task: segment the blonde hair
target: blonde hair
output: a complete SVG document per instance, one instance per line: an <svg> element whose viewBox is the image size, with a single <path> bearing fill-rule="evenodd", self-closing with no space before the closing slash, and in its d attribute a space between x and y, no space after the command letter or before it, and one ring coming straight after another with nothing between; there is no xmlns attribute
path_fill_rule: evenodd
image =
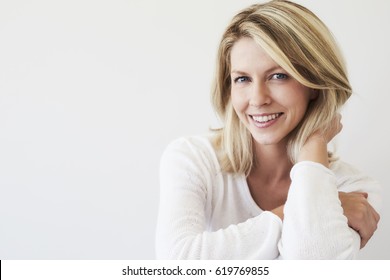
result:
<svg viewBox="0 0 390 280"><path fill-rule="evenodd" d="M242 173L248 175L256 160L252 140L251 134L240 121L233 108L231 101L230 53L233 45L242 37L250 37L265 50L270 57L300 83L318 92L318 97L310 103L303 119L297 127L290 133L287 149L290 159L294 164L301 148L311 134L320 129L325 132L329 129L331 121L340 108L351 95L352 90L347 77L346 68L340 51L331 33L321 20L307 8L289 1L275 0L267 3L253 5L237 14L224 33L218 49L216 73L212 94L212 103L224 126L218 131L214 144L219 150L221 155L220 159L223 170L227 172Z"/></svg>

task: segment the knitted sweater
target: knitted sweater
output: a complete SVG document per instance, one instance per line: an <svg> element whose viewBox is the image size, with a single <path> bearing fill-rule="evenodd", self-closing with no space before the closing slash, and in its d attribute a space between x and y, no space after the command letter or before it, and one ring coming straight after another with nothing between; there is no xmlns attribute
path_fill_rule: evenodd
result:
<svg viewBox="0 0 390 280"><path fill-rule="evenodd" d="M380 187L378 183L362 174L346 163L339 161L332 163L329 169L320 164L308 161L295 164L290 173L291 183L284 209L284 221L270 211L262 211L251 196L244 174L233 174L222 172L214 149L208 137L199 136L179 139L169 145L161 157L160 180L160 200L156 239L157 259L356 259L360 246L360 235L349 227L338 197L338 192L364 191L368 193L369 202L377 211L380 203Z"/></svg>

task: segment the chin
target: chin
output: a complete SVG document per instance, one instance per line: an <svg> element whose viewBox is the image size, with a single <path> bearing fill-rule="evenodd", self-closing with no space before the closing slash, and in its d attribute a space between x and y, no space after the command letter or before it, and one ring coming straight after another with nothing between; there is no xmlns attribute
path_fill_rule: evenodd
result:
<svg viewBox="0 0 390 280"><path fill-rule="evenodd" d="M276 141L272 139L262 139L254 138L255 143L261 145L269 145L278 144L279 141Z"/></svg>
<svg viewBox="0 0 390 280"><path fill-rule="evenodd" d="M273 145L280 144L282 140L283 139L272 137L263 137L255 136L252 134L253 139L255 142L255 144L267 146L265 145Z"/></svg>

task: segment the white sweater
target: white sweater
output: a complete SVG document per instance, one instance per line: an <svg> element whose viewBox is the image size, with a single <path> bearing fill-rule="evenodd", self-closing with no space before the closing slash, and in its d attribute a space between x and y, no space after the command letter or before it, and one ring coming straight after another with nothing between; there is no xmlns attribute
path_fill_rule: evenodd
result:
<svg viewBox="0 0 390 280"><path fill-rule="evenodd" d="M293 166L290 175L292 180L284 210L284 221L271 212L260 209L251 196L244 174L235 175L222 172L214 149L208 137L200 137L180 138L169 145L162 156L160 174L160 201L158 222L156 236L156 251L158 259L355 259L360 249L360 236L353 229L349 228L337 192L364 191L368 193L369 202L377 211L380 203L380 187L378 183L360 173L349 165L340 161L333 163L329 170L320 164L312 162L301 162Z"/></svg>

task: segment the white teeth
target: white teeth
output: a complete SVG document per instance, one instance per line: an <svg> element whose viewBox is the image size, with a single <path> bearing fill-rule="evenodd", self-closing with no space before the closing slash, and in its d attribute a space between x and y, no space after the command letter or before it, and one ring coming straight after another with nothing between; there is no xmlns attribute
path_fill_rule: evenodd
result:
<svg viewBox="0 0 390 280"><path fill-rule="evenodd" d="M271 120L273 120L277 118L282 114L278 113L277 114L273 114L265 116L252 116L253 118L256 122L260 122L262 123L267 122Z"/></svg>

